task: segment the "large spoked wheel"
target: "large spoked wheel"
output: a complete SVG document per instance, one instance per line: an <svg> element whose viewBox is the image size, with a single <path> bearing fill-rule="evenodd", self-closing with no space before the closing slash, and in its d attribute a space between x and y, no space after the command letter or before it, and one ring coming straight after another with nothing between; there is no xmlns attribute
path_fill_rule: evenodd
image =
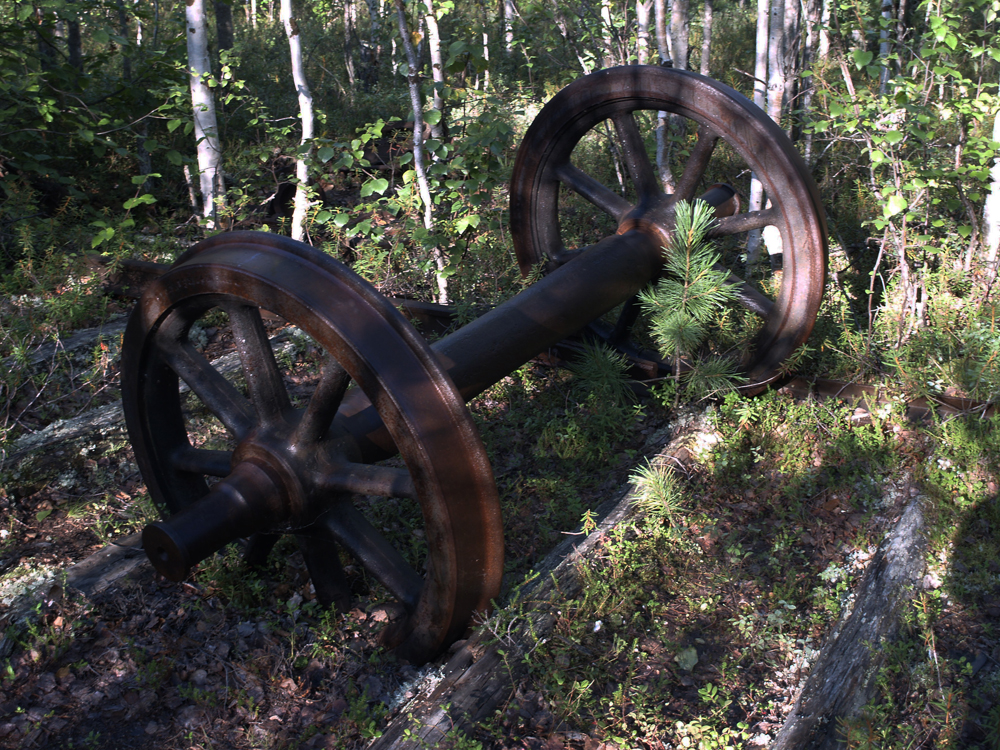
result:
<svg viewBox="0 0 1000 750"><path fill-rule="evenodd" d="M514 168L511 187L511 224L516 254L523 274L540 267L545 271L573 259L576 249L593 244L601 237L640 228L664 244L672 229L674 203L694 199L708 191L713 183L728 182L744 195L749 192L749 175L752 170L764 185L767 209L720 218L713 234L726 249L723 262L739 285L747 338L737 355L747 380L745 392L757 392L776 376L783 361L810 335L824 290L827 248L825 219L816 186L784 132L749 100L727 86L690 72L648 66L631 66L603 70L569 84L544 107L522 142ZM667 195L655 165L657 111L680 115L682 126L667 132L680 159L674 191ZM766 262L751 267L740 259L747 231L769 227L780 236L782 272ZM634 305L627 305L623 316L634 315ZM601 154L611 167L599 167Z"/></svg>
<svg viewBox="0 0 1000 750"><path fill-rule="evenodd" d="M251 537L248 555L259 560L284 532L296 535L321 602L345 604L351 598L339 551L347 552L382 588L398 618L382 631L382 641L413 662L426 661L462 634L475 612L487 610L499 591L503 562L502 526L497 495L486 452L463 401L421 337L370 285L338 262L292 240L268 234L244 232L221 235L198 244L148 289L129 322L124 341L122 388L129 433L142 474L165 520L146 528L144 546L158 568L170 577L183 578L189 566L235 538ZM235 352L212 360L204 348L205 329L232 342ZM406 502L414 506L417 528L393 535ZM260 310L292 327L271 337ZM398 451L406 467L371 464ZM291 335L293 350L274 350L282 335ZM297 361L294 350L310 352L311 361Z"/></svg>

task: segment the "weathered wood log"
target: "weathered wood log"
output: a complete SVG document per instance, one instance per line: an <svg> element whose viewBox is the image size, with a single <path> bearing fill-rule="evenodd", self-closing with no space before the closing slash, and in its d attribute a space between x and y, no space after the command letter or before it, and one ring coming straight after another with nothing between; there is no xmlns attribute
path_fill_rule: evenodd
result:
<svg viewBox="0 0 1000 750"><path fill-rule="evenodd" d="M601 521L594 531L581 540L568 539L552 552L510 598L510 603L487 619L446 663L440 673L432 673L413 689L414 697L399 709L380 737L367 750L418 750L439 745L452 730L468 731L494 714L497 708L508 701L526 668L525 657L547 637L555 624L559 603L582 593L578 565L613 528L633 514L635 495L629 488L598 511ZM688 413L673 426L673 436L656 461L676 466L690 457L688 446L713 434L704 412Z"/></svg>
<svg viewBox="0 0 1000 750"><path fill-rule="evenodd" d="M832 750L843 747L842 722L858 717L874 694L877 678L885 656L885 646L898 635L902 615L925 572L924 518L920 498L915 498L907 507L893 529L883 541L864 574L851 610L843 616L827 640L798 699L769 750Z"/></svg>

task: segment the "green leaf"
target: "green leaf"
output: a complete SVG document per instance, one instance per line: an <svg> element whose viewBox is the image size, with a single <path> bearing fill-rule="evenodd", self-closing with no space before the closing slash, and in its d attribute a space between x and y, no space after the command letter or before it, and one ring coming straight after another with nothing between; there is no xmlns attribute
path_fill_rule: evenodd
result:
<svg viewBox="0 0 1000 750"><path fill-rule="evenodd" d="M320 210L315 217L315 221L320 224L325 224L331 218L332 214L329 210Z"/></svg>
<svg viewBox="0 0 1000 750"><path fill-rule="evenodd" d="M897 195L890 196L883 208L883 216L887 219L898 214L906 209L908 205L907 201L904 197L897 194Z"/></svg>
<svg viewBox="0 0 1000 750"><path fill-rule="evenodd" d="M442 114L439 110L431 109L424 113L424 121L428 124L433 126L439 123L441 119Z"/></svg>
<svg viewBox="0 0 1000 750"><path fill-rule="evenodd" d="M956 228L960 236L967 239L971 235L972 227L967 225L963 225Z"/></svg>
<svg viewBox="0 0 1000 750"><path fill-rule="evenodd" d="M890 131L884 134L884 141L890 144L896 144L900 142L904 139L904 134L898 131Z"/></svg>
<svg viewBox="0 0 1000 750"><path fill-rule="evenodd" d="M175 166L181 166L183 162L183 157L178 151L174 150L169 150L166 154L168 161Z"/></svg>
<svg viewBox="0 0 1000 750"><path fill-rule="evenodd" d="M156 198L149 194L143 194L143 195L132 198L126 201L123 206L127 211L139 205L151 204L156 202Z"/></svg>
<svg viewBox="0 0 1000 750"><path fill-rule="evenodd" d="M872 52L857 49L852 52L852 56L857 70L859 70L869 65L874 57Z"/></svg>
<svg viewBox="0 0 1000 750"><path fill-rule="evenodd" d="M336 152L334 148L327 146L325 146L318 149L317 156L322 163L326 163L334 156Z"/></svg>
<svg viewBox="0 0 1000 750"><path fill-rule="evenodd" d="M95 248L114 237L115 232L114 228L106 227L96 234L92 241L92 248Z"/></svg>
<svg viewBox="0 0 1000 750"><path fill-rule="evenodd" d="M334 223L336 227L340 228L347 224L350 218L349 214L345 213L338 213L334 218Z"/></svg>
<svg viewBox="0 0 1000 750"><path fill-rule="evenodd" d="M36 513L36 521L41 522L51 514L53 510L49 509L47 510L42 510Z"/></svg>
<svg viewBox="0 0 1000 750"><path fill-rule="evenodd" d="M480 216L473 214L461 218L456 221L456 231L458 235L463 234L465 230L470 227L477 228L480 222Z"/></svg>

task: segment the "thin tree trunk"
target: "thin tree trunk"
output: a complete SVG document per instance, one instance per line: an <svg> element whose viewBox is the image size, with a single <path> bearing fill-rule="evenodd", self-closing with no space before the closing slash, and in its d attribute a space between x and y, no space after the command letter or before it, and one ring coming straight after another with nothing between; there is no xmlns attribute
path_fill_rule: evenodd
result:
<svg viewBox="0 0 1000 750"><path fill-rule="evenodd" d="M123 0L117 0L117 10L119 25L119 32L124 40L129 38L129 29L128 20ZM131 58L126 55L122 57L123 77L124 81L130 81L132 77L131 62Z"/></svg>
<svg viewBox="0 0 1000 750"><path fill-rule="evenodd" d="M486 64L484 68L484 90L488 91L490 87L490 78L489 49L488 32L483 31L482 35L483 43L483 57ZM478 72L477 74L477 86L478 84Z"/></svg>
<svg viewBox="0 0 1000 750"><path fill-rule="evenodd" d="M515 8L513 0L502 0L503 23L504 27L505 50L509 55L513 50L513 41L514 37L513 30L513 23L515 12Z"/></svg>
<svg viewBox="0 0 1000 750"><path fill-rule="evenodd" d="M429 53L431 61L431 69L433 84L433 109L438 112L438 120L431 125L431 135L438 140L444 138L445 116L443 96L445 84L443 63L441 51L441 43L436 14L432 0L423 0L426 8L425 21L428 31Z"/></svg>
<svg viewBox="0 0 1000 750"><path fill-rule="evenodd" d="M829 27L830 29L832 9L831 6L833 0L822 0L822 7L820 19L819 34L817 53L817 60L825 60L829 57L830 41Z"/></svg>
<svg viewBox="0 0 1000 750"><path fill-rule="evenodd" d="M218 205L223 202L224 182L221 167L221 151L214 98L207 81L212 72L208 51L207 22L204 7L204 0L188 0L186 7L187 44L189 67L189 79L194 115L194 131L197 147L197 156L203 215L209 228L216 227Z"/></svg>
<svg viewBox="0 0 1000 750"><path fill-rule="evenodd" d="M998 253L1000 253L1000 152L994 158L994 162L990 174L990 190L985 202L983 220L983 232L985 239L985 256L990 269L991 278L997 274ZM1000 112L998 112L994 120L992 140L1000 140Z"/></svg>
<svg viewBox="0 0 1000 750"><path fill-rule="evenodd" d="M782 73L784 86L783 93L783 109L791 115L795 102L800 71L801 21L801 5L800 0L785 0L784 4L783 27L781 42ZM790 117L788 131L789 137L794 140L796 117Z"/></svg>
<svg viewBox="0 0 1000 750"><path fill-rule="evenodd" d="M689 0L673 0L671 11L670 36L672 42L673 60L673 67L682 70L689 69L688 63L689 49L689 33L690 29L689 16Z"/></svg>
<svg viewBox="0 0 1000 750"><path fill-rule="evenodd" d="M786 0L771 0L770 9L769 37L767 46L768 66L767 89L767 103L766 112L776 123L781 124L781 118L785 88L784 65L784 54L785 50L783 40L785 27L784 22ZM788 3L796 0L787 0Z"/></svg>
<svg viewBox="0 0 1000 750"><path fill-rule="evenodd" d="M890 74L890 66L889 57L891 50L891 46L889 36L889 30L893 15L893 0L882 0L881 5L881 13L882 17L885 21L880 32L880 38L879 55L881 67L879 81L879 93L884 95Z"/></svg>
<svg viewBox="0 0 1000 750"><path fill-rule="evenodd" d="M766 109L768 48L770 8L770 0L758 0L757 13L753 102L762 110ZM763 206L763 186L756 174L752 174L748 204L748 211L759 211ZM761 240L761 230L755 229L748 232L747 251L747 265L752 266L758 259Z"/></svg>
<svg viewBox="0 0 1000 750"><path fill-rule="evenodd" d="M377 0L366 0L369 17L369 39L368 43L370 51L369 59L367 60L368 66L365 75L366 84L370 90L378 83L378 64L382 54L381 35L381 18Z"/></svg>
<svg viewBox="0 0 1000 750"><path fill-rule="evenodd" d="M713 23L713 0L704 0L703 21L703 34L701 54L701 62L699 72L703 75L708 76L710 72L710 61L711 39Z"/></svg>
<svg viewBox="0 0 1000 750"><path fill-rule="evenodd" d="M414 171L420 197L424 207L423 220L425 228L428 232L433 232L434 225L432 210L433 206L425 168L425 158L423 140L423 121L418 58L412 42L406 18L403 0L394 0L397 14L399 32L408 63L408 85L414 117L413 144ZM438 303L448 304L448 292L447 277L444 273L448 260L438 246L431 250L433 260L438 270L436 277L438 289Z"/></svg>
<svg viewBox="0 0 1000 750"><path fill-rule="evenodd" d="M650 12L653 0L636 0L637 40L637 56L638 64L643 65L647 64L649 59L650 35Z"/></svg>
<svg viewBox="0 0 1000 750"><path fill-rule="evenodd" d="M803 45L802 66L803 70L809 70L816 60L822 4L820 0L806 0L805 11L805 32ZM800 123L803 125L809 121L812 102L815 90L813 75L800 79L801 93ZM812 166L813 133L809 128L802 137L803 145L803 155L807 165Z"/></svg>
<svg viewBox="0 0 1000 750"><path fill-rule="evenodd" d="M654 16L656 40L661 64L665 64L670 62L672 58L671 44L667 29L668 26L667 21L668 16L666 6L666 0L653 0L654 6Z"/></svg>
<svg viewBox="0 0 1000 750"><path fill-rule="evenodd" d="M671 142L669 138L670 116L666 111L658 111L656 138L656 150L657 172L664 190L667 194L675 192L676 184L670 165ZM660 64L668 66L672 63L671 59L670 38L667 32L667 14L665 0L654 0L654 16L658 51Z"/></svg>
<svg viewBox="0 0 1000 750"><path fill-rule="evenodd" d="M83 74L82 43L80 29L80 23L75 13L74 8L75 0L68 0L67 9L72 16L67 22L67 47L68 59L70 66L76 70L78 74Z"/></svg>
<svg viewBox="0 0 1000 750"><path fill-rule="evenodd" d="M250 0L250 20L252 28L256 30L257 26L257 14L258 16L257 0Z"/></svg>
<svg viewBox="0 0 1000 750"><path fill-rule="evenodd" d="M215 0L214 4L215 10L217 37L217 44L219 51L232 49L234 42L234 33L232 12L232 8L227 0Z"/></svg>
<svg viewBox="0 0 1000 750"><path fill-rule="evenodd" d="M616 65L613 51L612 32L611 0L601 0L600 13L601 20L602 48L600 57L602 69Z"/></svg>
<svg viewBox="0 0 1000 750"><path fill-rule="evenodd" d="M349 99L353 102L354 91L356 84L353 50L353 38L354 34L353 23L353 5L351 0L345 0L343 12L343 24L344 28L343 41L345 66L345 70L347 74L349 91Z"/></svg>
<svg viewBox="0 0 1000 750"><path fill-rule="evenodd" d="M289 44L293 81L296 89L302 126L302 137L300 143L309 147L304 151L300 147L296 165L297 186L294 201L292 224L292 239L302 240L305 233L305 220L309 205L308 196L308 162L312 155L312 140L314 136L314 123L312 97L304 72L301 37L292 10L291 0L281 0L280 15Z"/></svg>

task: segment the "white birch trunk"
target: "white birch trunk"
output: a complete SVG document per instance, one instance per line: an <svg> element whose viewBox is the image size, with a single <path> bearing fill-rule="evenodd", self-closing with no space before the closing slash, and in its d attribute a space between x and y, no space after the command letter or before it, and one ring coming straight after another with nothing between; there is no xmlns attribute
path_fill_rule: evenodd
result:
<svg viewBox="0 0 1000 750"><path fill-rule="evenodd" d="M770 0L758 0L757 13L755 61L753 96L754 103L762 110L766 108L769 24L770 12ZM756 174L752 174L748 204L748 211L759 211L763 206L763 186ZM758 258L761 239L761 230L754 229L748 233L747 256L748 266L754 264Z"/></svg>
<svg viewBox="0 0 1000 750"><path fill-rule="evenodd" d="M831 21L832 7L831 9L832 0L822 0L821 21L819 32L817 55L817 60L825 60L829 57L830 43L830 38L829 29Z"/></svg>
<svg viewBox="0 0 1000 750"><path fill-rule="evenodd" d="M221 167L221 151L214 98L206 79L211 75L211 65L208 52L207 23L204 8L204 0L189 0L186 9L187 45L189 66L189 80L193 107L194 131L196 142L200 189L202 197L202 213L208 228L215 228L217 221L217 208L223 203L224 183Z"/></svg>
<svg viewBox="0 0 1000 750"><path fill-rule="evenodd" d="M647 64L649 60L650 34L650 12L652 4L652 0L636 0L637 44L637 58L638 64L643 65Z"/></svg>
<svg viewBox="0 0 1000 750"><path fill-rule="evenodd" d="M801 5L800 0L784 0L783 28L780 46L783 82L783 108L789 115L793 115L800 69L801 25ZM790 116L789 120L788 133L790 139L794 140L795 118Z"/></svg>
<svg viewBox="0 0 1000 750"><path fill-rule="evenodd" d="M673 0L671 11L670 36L672 45L673 56L673 67L682 70L688 70L689 30L689 0Z"/></svg>
<svg viewBox="0 0 1000 750"><path fill-rule="evenodd" d="M398 26L408 64L408 85L414 117L413 144L413 156L415 177L423 207L423 222L427 232L433 232L434 226L432 209L433 205L426 173L423 134L423 122L418 59L412 41L406 18L403 0L394 0L397 13ZM448 260L438 246L432 249L432 257L438 270L436 277L438 292L438 303L448 304L448 290L447 277L444 273Z"/></svg>
<svg viewBox="0 0 1000 750"><path fill-rule="evenodd" d="M439 113L438 121L431 125L431 135L437 139L442 139L444 134L445 116L443 98L443 93L445 84L443 62L441 52L441 43L436 14L434 9L433 0L423 0L426 8L425 21L428 32L429 52L431 61L432 79L434 83L433 98L433 109Z"/></svg>
<svg viewBox="0 0 1000 750"><path fill-rule="evenodd" d="M515 13L515 9L513 0L503 0L502 6L503 10L503 15L505 50L509 55L513 50L513 21Z"/></svg>
<svg viewBox="0 0 1000 750"><path fill-rule="evenodd" d="M602 43L603 47L601 55L601 67L605 68L616 65L612 48L612 28L611 5L610 0L601 0L601 5L600 12L602 24Z"/></svg>
<svg viewBox="0 0 1000 750"><path fill-rule="evenodd" d="M280 18L288 38L292 68L293 81L296 88L302 125L302 139L299 143L310 146L305 153L300 152L296 162L296 175L297 181L292 222L292 237L296 240L302 240L305 234L304 227L309 205L308 194L308 162L312 153L311 142L314 136L314 123L311 93L305 75L303 64L301 38L292 11L291 0L280 0Z"/></svg>
<svg viewBox="0 0 1000 750"><path fill-rule="evenodd" d="M490 87L490 65L488 32L484 31L482 34L483 46L483 58L486 63L484 71L484 84L483 89L488 91ZM478 71L477 73L477 91L478 89Z"/></svg>
<svg viewBox="0 0 1000 750"><path fill-rule="evenodd" d="M884 94L890 73L888 58L891 50L891 46L889 36L889 24L892 20L893 8L893 0L882 0L881 5L881 15L887 22L880 31L880 38L879 55L881 68L879 82L879 90L880 94Z"/></svg>
<svg viewBox="0 0 1000 750"><path fill-rule="evenodd" d="M658 111L656 138L656 152L657 172L664 190L667 194L675 192L676 186L675 180L670 167L670 146L668 129L670 117L666 111ZM671 58L670 37L667 32L667 13L665 0L654 0L654 17L659 60L661 64L670 64Z"/></svg>
<svg viewBox="0 0 1000 750"><path fill-rule="evenodd" d="M994 162L990 174L990 191L985 201L983 223L983 232L985 239L985 248L986 258L992 276L997 273L998 250L1000 250L1000 152L994 158ZM992 140L996 141L1000 140L1000 111L995 115Z"/></svg>
<svg viewBox="0 0 1000 750"><path fill-rule="evenodd" d="M784 47L783 40L784 34L785 0L771 0L770 7L770 13L769 36L767 48L768 75L767 80L767 101L766 112L774 121L780 125L785 87L784 62ZM796 0L786 0L791 3Z"/></svg>
<svg viewBox="0 0 1000 750"><path fill-rule="evenodd" d="M704 0L703 19L703 36L702 43L700 67L699 71L701 75L709 76L710 70L710 62L711 40L713 21L713 0Z"/></svg>

